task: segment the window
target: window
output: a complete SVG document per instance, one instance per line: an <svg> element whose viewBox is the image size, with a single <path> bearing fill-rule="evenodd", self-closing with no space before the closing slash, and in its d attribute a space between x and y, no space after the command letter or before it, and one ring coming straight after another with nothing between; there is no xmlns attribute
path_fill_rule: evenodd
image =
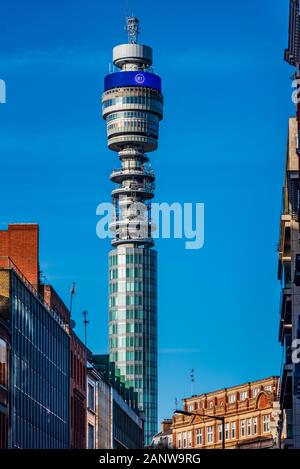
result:
<svg viewBox="0 0 300 469"><path fill-rule="evenodd" d="M258 395L259 391L259 388L254 388L252 391L252 397L254 398Z"/></svg>
<svg viewBox="0 0 300 469"><path fill-rule="evenodd" d="M213 408L213 401L210 401L209 406L210 409Z"/></svg>
<svg viewBox="0 0 300 469"><path fill-rule="evenodd" d="M240 429L241 437L244 437L245 435L245 426L246 422L243 418L243 420L241 420L241 424L239 425L241 425Z"/></svg>
<svg viewBox="0 0 300 469"><path fill-rule="evenodd" d="M94 442L94 426L90 424L88 424L88 449L93 449L95 447Z"/></svg>
<svg viewBox="0 0 300 469"><path fill-rule="evenodd" d="M177 440L177 446L180 450L181 446L181 442L182 434L180 433L178 433Z"/></svg>
<svg viewBox="0 0 300 469"><path fill-rule="evenodd" d="M270 415L263 415L263 432L265 433L270 431Z"/></svg>
<svg viewBox="0 0 300 469"><path fill-rule="evenodd" d="M7 344L3 339L0 339L0 385L7 387L8 382L7 384L8 379L7 377L8 369L7 365L8 361Z"/></svg>
<svg viewBox="0 0 300 469"><path fill-rule="evenodd" d="M222 441L222 429L223 425L221 424L219 424L218 427L218 437L219 441Z"/></svg>
<svg viewBox="0 0 300 469"><path fill-rule="evenodd" d="M272 385L268 385L264 387L264 390L267 392L272 392Z"/></svg>
<svg viewBox="0 0 300 469"><path fill-rule="evenodd" d="M88 408L93 411L95 411L95 391L94 386L89 383L88 384Z"/></svg>
<svg viewBox="0 0 300 469"><path fill-rule="evenodd" d="M226 423L225 426L225 439L228 440L229 438L229 423Z"/></svg>
<svg viewBox="0 0 300 469"><path fill-rule="evenodd" d="M189 448L192 447L192 431L188 431L188 446Z"/></svg>
<svg viewBox="0 0 300 469"><path fill-rule="evenodd" d="M254 417L253 420L253 434L257 434L257 425L258 421L257 417Z"/></svg>
<svg viewBox="0 0 300 469"><path fill-rule="evenodd" d="M231 425L231 438L234 439L236 438L236 422L232 422Z"/></svg>
<svg viewBox="0 0 300 469"><path fill-rule="evenodd" d="M244 391L240 393L240 400L242 401L246 400L248 395L247 391Z"/></svg>
<svg viewBox="0 0 300 469"><path fill-rule="evenodd" d="M252 420L253 419L249 418L247 420L247 435L251 435L252 424Z"/></svg>
<svg viewBox="0 0 300 469"><path fill-rule="evenodd" d="M208 443L212 443L213 441L213 435L214 431L213 430L213 426L209 426L208 428L207 426L207 441Z"/></svg>
<svg viewBox="0 0 300 469"><path fill-rule="evenodd" d="M188 407L188 411L193 411L194 409L193 403L192 405L191 403Z"/></svg>
<svg viewBox="0 0 300 469"><path fill-rule="evenodd" d="M186 437L187 439L187 435L186 432L183 432L183 448L186 448L187 441Z"/></svg>
<svg viewBox="0 0 300 469"><path fill-rule="evenodd" d="M196 431L196 445L202 445L203 443L202 433L202 429L199 429L199 427Z"/></svg>
<svg viewBox="0 0 300 469"><path fill-rule="evenodd" d="M230 403L234 403L236 400L236 395L234 394L230 394L228 397L228 402Z"/></svg>

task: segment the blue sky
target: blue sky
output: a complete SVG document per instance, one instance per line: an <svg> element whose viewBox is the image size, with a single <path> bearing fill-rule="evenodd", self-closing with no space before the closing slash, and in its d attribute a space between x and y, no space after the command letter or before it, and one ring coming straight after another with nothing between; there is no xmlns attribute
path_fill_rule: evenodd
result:
<svg viewBox="0 0 300 469"><path fill-rule="evenodd" d="M173 409L175 396L178 400L190 394L189 370L195 368L194 393L200 393L279 373L282 354L278 342L279 287L276 276L281 190L283 180L288 116L295 114L291 100L291 70L283 60L288 30L288 1L276 0L228 1L131 1L128 8L140 17L142 29L141 41L154 47L155 69L162 77L165 100L165 116L161 125L159 150L150 155L157 177L156 202L205 202L205 246L199 251L186 251L183 240L159 240L156 244L159 254L159 419L169 416ZM96 237L96 205L108 200L112 185L109 179L110 170L118 166L117 155L106 148L105 125L101 118L100 99L113 45L127 41L123 30L125 1L59 1L11 0L1 4L1 26L0 77L7 82L7 104L0 106L0 153L1 157L0 222L3 229L8 222L36 222L40 223L41 269L69 305L69 287L74 280L78 285L73 309L77 333L83 338L81 310L89 310L88 345L98 354L107 350L107 255L111 244Z"/></svg>

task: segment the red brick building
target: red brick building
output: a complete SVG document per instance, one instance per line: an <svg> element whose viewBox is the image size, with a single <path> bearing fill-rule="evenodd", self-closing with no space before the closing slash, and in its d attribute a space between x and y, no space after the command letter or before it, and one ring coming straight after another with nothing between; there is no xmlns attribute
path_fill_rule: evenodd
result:
<svg viewBox="0 0 300 469"><path fill-rule="evenodd" d="M278 398L279 377L270 377L265 379L255 381L184 399L183 404L183 411L192 415L175 414L172 420L173 448L183 449L193 448L222 449L222 423L213 417L225 417L225 444L227 449L254 449L279 447L279 420L280 414Z"/></svg>
<svg viewBox="0 0 300 469"><path fill-rule="evenodd" d="M87 395L87 363L88 357L91 353L80 340L75 333L71 329L70 333L71 337L71 397L71 449L82 449L86 448L86 417L87 407L86 403Z"/></svg>

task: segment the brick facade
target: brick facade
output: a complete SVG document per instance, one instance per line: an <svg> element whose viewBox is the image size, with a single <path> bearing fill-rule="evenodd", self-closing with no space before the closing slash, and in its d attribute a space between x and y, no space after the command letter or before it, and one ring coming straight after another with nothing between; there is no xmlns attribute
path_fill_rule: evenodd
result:
<svg viewBox="0 0 300 469"><path fill-rule="evenodd" d="M86 410L87 412L86 397L87 371L88 350L73 331L71 331L71 449L82 449L86 448Z"/></svg>
<svg viewBox="0 0 300 469"><path fill-rule="evenodd" d="M279 404L277 400L278 390L278 377L272 377L256 381L206 394L191 397L183 400L183 411L189 412L193 415L174 414L172 422L173 440L173 447L182 449L195 448L220 449L222 445L222 423L218 420L214 420L213 416L225 416L225 438L226 448L232 449L253 448L269 448L278 446L278 436Z"/></svg>
<svg viewBox="0 0 300 469"><path fill-rule="evenodd" d="M8 230L0 230L0 267L3 262L3 258L8 258L12 261L31 284L36 288L37 288L39 281L39 228L37 224L8 224Z"/></svg>

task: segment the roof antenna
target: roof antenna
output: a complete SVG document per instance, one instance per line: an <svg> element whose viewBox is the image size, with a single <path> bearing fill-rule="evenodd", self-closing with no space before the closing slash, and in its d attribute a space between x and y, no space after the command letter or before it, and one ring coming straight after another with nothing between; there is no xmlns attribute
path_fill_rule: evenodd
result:
<svg viewBox="0 0 300 469"><path fill-rule="evenodd" d="M191 396L193 396L194 395L193 390L194 392L194 386L195 378L194 369L191 369L190 375L191 391Z"/></svg>
<svg viewBox="0 0 300 469"><path fill-rule="evenodd" d="M70 290L70 315L72 314L73 298L73 297L76 293L76 284L77 283L73 282Z"/></svg>
<svg viewBox="0 0 300 469"><path fill-rule="evenodd" d="M127 16L126 19L126 26L125 28L128 34L128 43L131 44L137 44L138 38L139 32L140 34L139 20L137 17L133 16Z"/></svg>
<svg viewBox="0 0 300 469"><path fill-rule="evenodd" d="M87 325L91 322L87 319L88 317L88 311L84 310L82 314L83 314L83 322L85 330L85 346L87 346Z"/></svg>

